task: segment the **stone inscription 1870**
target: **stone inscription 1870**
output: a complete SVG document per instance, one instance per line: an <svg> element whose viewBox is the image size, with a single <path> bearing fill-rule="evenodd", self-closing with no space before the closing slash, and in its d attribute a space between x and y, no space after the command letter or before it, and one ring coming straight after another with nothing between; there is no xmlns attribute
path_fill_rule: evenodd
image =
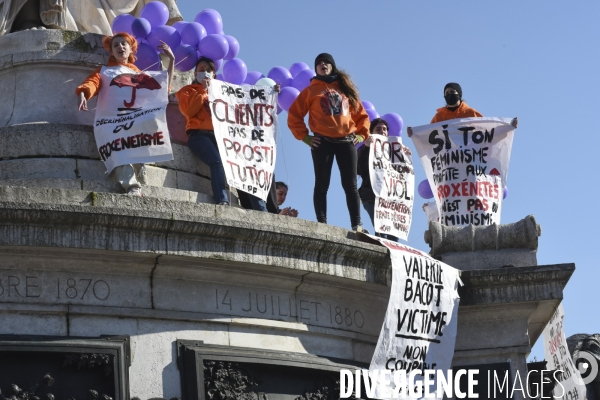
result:
<svg viewBox="0 0 600 400"><path fill-rule="evenodd" d="M8 275L0 278L0 298L6 297L29 298L40 298L44 292L53 292L57 299L63 298L72 300L76 299L80 300L84 300L88 298L94 298L101 301L107 300L110 295L110 286L106 281L101 279L63 278L55 278L51 284L45 280L43 281L36 275Z"/></svg>

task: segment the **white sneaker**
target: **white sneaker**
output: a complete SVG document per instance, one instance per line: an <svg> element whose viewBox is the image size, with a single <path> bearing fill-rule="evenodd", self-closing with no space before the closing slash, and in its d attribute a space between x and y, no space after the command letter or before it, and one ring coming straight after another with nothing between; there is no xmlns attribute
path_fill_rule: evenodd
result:
<svg viewBox="0 0 600 400"><path fill-rule="evenodd" d="M365 229L364 229L362 225L356 225L352 227L352 230L359 233L369 234L369 231Z"/></svg>
<svg viewBox="0 0 600 400"><path fill-rule="evenodd" d="M133 186L128 189L127 194L128 195L138 196L142 196L141 188L139 187Z"/></svg>

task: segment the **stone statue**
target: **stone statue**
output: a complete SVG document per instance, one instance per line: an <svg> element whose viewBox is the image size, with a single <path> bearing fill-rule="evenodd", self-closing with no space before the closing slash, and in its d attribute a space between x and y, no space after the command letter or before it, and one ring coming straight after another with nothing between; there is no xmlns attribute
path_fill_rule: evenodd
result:
<svg viewBox="0 0 600 400"><path fill-rule="evenodd" d="M152 0L0 0L0 35L23 30L40 27L54 29L62 29L96 33L107 35L111 34L111 24L116 16L127 13L138 16L145 4ZM159 0L169 8L170 14L169 25L182 19L176 4L175 0Z"/></svg>
<svg viewBox="0 0 600 400"><path fill-rule="evenodd" d="M576 334L567 338L567 346L577 368L579 363L583 362L587 364L596 363L596 372L600 366L600 334ZM589 400L600 400L600 372L598 372L591 382L586 384L586 398ZM581 356L580 352L587 352L596 361L591 361ZM585 379L589 373L587 372L581 375ZM589 368L591 374L591 365Z"/></svg>

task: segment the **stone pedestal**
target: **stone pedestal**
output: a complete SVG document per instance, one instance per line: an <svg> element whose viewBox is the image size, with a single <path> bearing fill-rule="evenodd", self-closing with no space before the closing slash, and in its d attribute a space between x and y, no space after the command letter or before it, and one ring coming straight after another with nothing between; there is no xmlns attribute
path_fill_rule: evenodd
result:
<svg viewBox="0 0 600 400"><path fill-rule="evenodd" d="M107 176L95 147L92 128L93 112L78 112L74 89L98 65L106 61L99 35L62 31L44 30L19 32L0 37L0 123L0 334L20 335L17 341L0 340L0 352L17 342L30 341L41 346L52 336L58 351L74 337L87 342L102 340L103 335L128 339L121 346L120 370L127 383L111 389L115 396L140 398L205 396L219 372L232 377L231 393L238 393L237 379L258 384L252 392L277 391L275 386L261 389L259 381L279 372L293 390L287 397L331 389L330 374L343 366L367 366L373 354L388 301L391 278L390 259L384 247L360 241L355 232L314 222L212 204L209 169L187 150L181 116L172 97L167 113L175 160L148 166L148 181L142 190L146 197L126 196ZM523 222L527 235L513 234L503 226L489 228L482 234L470 228L456 233L439 226L430 227L429 236L433 256L464 270L454 365L507 364L512 374L525 368L525 358L562 296L562 290L575 266L536 266L537 228L532 218ZM497 259L503 243L512 243L510 259ZM174 91L189 82L190 75L176 75ZM304 371L302 380L289 378ZM78 399L87 395L72 393Z"/></svg>

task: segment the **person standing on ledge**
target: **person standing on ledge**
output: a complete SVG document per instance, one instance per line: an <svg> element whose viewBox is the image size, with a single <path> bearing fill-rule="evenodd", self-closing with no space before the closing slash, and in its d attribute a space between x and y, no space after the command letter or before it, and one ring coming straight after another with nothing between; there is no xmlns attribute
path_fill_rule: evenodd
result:
<svg viewBox="0 0 600 400"><path fill-rule="evenodd" d="M103 40L104 47L110 55L106 67L120 67L133 74L138 74L142 72L134 63L137 57L135 56L138 46L137 40L132 36L125 32L121 32L111 36L106 36ZM102 88L101 72L103 67L99 67L87 77L81 85L77 87L76 91L79 101L78 111L88 111L87 101L98 94ZM136 176L136 170L132 164L126 164L115 167L111 174L121 185L127 194L141 196L141 185ZM168 73L168 86L170 89L174 71L174 55L171 49L164 41L157 48L169 58ZM141 181L145 181L146 169L144 164L137 164L139 171L138 175Z"/></svg>
<svg viewBox="0 0 600 400"><path fill-rule="evenodd" d="M444 98L446 102L446 106L439 108L430 123L431 124L448 120L463 118L478 117L483 117L483 115L473 108L470 107L462 98L462 87L457 83L452 82L445 85L444 90ZM518 118L515 117L511 122L512 127L518 128ZM410 138L412 135L412 127L407 127L407 133Z"/></svg>
<svg viewBox="0 0 600 400"><path fill-rule="evenodd" d="M369 137L369 118L360 101L358 91L348 74L337 69L334 59L329 53L322 53L315 58L315 70L317 75L312 79L310 85L300 93L288 111L288 126L295 137L310 146L315 176L315 183L313 199L317 222L327 223L327 194L330 182L333 160L336 159L340 172L342 184L346 197L346 201L350 216L352 229L359 232L363 232L360 214L360 200L357 188L357 157L356 144L363 141ZM314 135L310 135L304 121L305 114L309 114L308 125Z"/></svg>

